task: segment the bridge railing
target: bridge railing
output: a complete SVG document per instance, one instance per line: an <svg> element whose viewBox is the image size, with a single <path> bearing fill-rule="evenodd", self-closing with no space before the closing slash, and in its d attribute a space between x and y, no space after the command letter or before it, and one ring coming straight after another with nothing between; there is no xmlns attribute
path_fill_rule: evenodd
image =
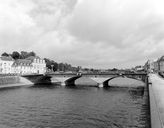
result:
<svg viewBox="0 0 164 128"><path fill-rule="evenodd" d="M77 74L86 75L147 75L147 73L46 73L46 75L79 75Z"/></svg>

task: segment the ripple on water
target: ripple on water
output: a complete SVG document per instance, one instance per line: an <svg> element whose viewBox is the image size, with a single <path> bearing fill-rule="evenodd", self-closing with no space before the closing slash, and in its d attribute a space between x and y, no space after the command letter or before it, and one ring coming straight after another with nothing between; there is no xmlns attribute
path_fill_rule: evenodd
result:
<svg viewBox="0 0 164 128"><path fill-rule="evenodd" d="M75 87L77 88L59 87L60 86L52 88L20 88L0 91L0 126L8 128L18 127L25 128L55 128L108 128L149 128L149 119L147 118L149 114L148 109L148 105L146 91L142 94L138 93L133 87L133 94L129 88L109 88L105 89L103 88L99 88Z"/></svg>

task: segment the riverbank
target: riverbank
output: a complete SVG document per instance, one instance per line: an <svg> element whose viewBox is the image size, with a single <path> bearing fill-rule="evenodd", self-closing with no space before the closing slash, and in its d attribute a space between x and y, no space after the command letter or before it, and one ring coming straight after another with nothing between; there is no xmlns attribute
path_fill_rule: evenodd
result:
<svg viewBox="0 0 164 128"><path fill-rule="evenodd" d="M150 74L149 77L149 94L150 104L151 120L151 127L154 128L162 128L164 127L163 123L164 125L164 78L161 78L159 75L155 74Z"/></svg>
<svg viewBox="0 0 164 128"><path fill-rule="evenodd" d="M24 86L28 86L33 84L33 83L22 77L18 76L0 76L0 88L6 88L13 87Z"/></svg>
<svg viewBox="0 0 164 128"><path fill-rule="evenodd" d="M0 76L0 85L9 84L15 84L20 82L20 77L18 76Z"/></svg>

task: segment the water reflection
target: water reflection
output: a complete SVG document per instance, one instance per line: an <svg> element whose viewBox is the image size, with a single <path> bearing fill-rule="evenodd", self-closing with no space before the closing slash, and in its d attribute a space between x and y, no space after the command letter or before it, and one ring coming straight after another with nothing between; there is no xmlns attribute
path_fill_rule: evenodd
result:
<svg viewBox="0 0 164 128"><path fill-rule="evenodd" d="M133 88L128 88L129 93L133 96L143 96L145 91L144 92L145 87L136 87L138 88L131 87Z"/></svg>

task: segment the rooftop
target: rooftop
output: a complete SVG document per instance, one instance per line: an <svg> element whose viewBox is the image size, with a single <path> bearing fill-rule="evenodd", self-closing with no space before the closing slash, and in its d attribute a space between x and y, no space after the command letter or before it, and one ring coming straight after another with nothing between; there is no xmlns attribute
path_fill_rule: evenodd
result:
<svg viewBox="0 0 164 128"><path fill-rule="evenodd" d="M157 60L160 61L164 61L164 56L162 56Z"/></svg>
<svg viewBox="0 0 164 128"><path fill-rule="evenodd" d="M35 56L31 56L25 59L28 60L40 59L41 58L37 56L33 57Z"/></svg>
<svg viewBox="0 0 164 128"><path fill-rule="evenodd" d="M14 61L14 59L10 56L1 56L0 59L6 61Z"/></svg>
<svg viewBox="0 0 164 128"><path fill-rule="evenodd" d="M15 63L14 61L13 66L23 65L30 66L31 66L32 61L31 60L23 59L17 59L19 60L15 60Z"/></svg>

